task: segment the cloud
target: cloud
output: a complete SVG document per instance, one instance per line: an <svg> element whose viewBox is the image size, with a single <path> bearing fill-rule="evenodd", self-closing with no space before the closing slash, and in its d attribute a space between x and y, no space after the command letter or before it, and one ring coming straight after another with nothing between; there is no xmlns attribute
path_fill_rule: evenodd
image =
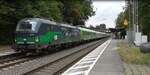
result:
<svg viewBox="0 0 150 75"><path fill-rule="evenodd" d="M103 23L106 24L107 28L111 28L109 27L114 28L115 26L115 20L120 12L123 11L123 6L125 6L125 1L94 1L93 4L93 8L96 12L96 15L89 18L89 20L87 20L86 25L86 26L93 25L94 26L99 25Z"/></svg>

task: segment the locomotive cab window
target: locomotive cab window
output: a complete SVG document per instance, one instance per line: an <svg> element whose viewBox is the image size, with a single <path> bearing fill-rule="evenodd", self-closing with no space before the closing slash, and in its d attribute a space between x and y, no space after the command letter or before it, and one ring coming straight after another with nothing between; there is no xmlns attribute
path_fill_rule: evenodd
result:
<svg viewBox="0 0 150 75"><path fill-rule="evenodd" d="M22 22L18 24L16 31L35 31L37 26L37 22L33 22L32 21L28 22Z"/></svg>

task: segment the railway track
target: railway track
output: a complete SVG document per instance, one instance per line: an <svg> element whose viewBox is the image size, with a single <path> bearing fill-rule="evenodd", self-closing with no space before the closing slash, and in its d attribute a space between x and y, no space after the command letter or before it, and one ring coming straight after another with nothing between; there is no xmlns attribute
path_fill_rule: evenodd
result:
<svg viewBox="0 0 150 75"><path fill-rule="evenodd" d="M84 56L90 52L95 48L104 42L106 39L100 41L93 43L93 44L81 49L78 51L73 53L61 58L46 65L40 67L36 69L24 74L25 75L59 75L68 68Z"/></svg>
<svg viewBox="0 0 150 75"><path fill-rule="evenodd" d="M106 41L106 38L98 41L97 41L82 45L81 45L77 47L61 51L59 51L59 52L44 56L35 57L27 58L23 58L10 61L6 63L0 63L0 75L59 75L61 73L76 61L78 60L90 52L95 48L101 44L105 41Z"/></svg>
<svg viewBox="0 0 150 75"><path fill-rule="evenodd" d="M4 53L4 54L0 56L0 66L3 66L1 65L7 63L8 63L14 60L14 61L20 59L24 57L24 55L23 57L21 53L17 53L13 52L14 53L8 53L10 54ZM1 70L1 67L0 68Z"/></svg>

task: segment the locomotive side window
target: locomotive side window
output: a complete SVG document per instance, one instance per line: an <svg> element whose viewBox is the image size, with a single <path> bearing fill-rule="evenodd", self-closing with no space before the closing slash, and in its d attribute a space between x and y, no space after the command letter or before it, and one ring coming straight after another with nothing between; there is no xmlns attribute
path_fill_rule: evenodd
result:
<svg viewBox="0 0 150 75"><path fill-rule="evenodd" d="M51 31L52 29L51 30L52 27L49 23L48 26L48 30Z"/></svg>
<svg viewBox="0 0 150 75"><path fill-rule="evenodd" d="M54 31L54 25L50 25L50 30L53 31Z"/></svg>
<svg viewBox="0 0 150 75"><path fill-rule="evenodd" d="M50 29L49 30L49 25L45 23L42 23L39 29L39 34L43 34L47 33Z"/></svg>
<svg viewBox="0 0 150 75"><path fill-rule="evenodd" d="M60 26L56 25L52 25L53 27L52 26L53 31L58 32L62 31L61 30Z"/></svg>

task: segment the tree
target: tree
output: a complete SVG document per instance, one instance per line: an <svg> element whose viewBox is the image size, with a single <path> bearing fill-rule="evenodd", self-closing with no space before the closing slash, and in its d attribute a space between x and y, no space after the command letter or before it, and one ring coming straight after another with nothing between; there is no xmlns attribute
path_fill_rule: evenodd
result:
<svg viewBox="0 0 150 75"><path fill-rule="evenodd" d="M87 0L69 0L71 1L64 0L60 0L63 4L64 6L62 11L64 16L63 22L64 21L68 23L72 23L74 25L79 25L84 24L85 20L87 20L90 16L94 15L94 13L93 9L91 5L92 2Z"/></svg>
<svg viewBox="0 0 150 75"><path fill-rule="evenodd" d="M93 9L91 5L92 2L87 0L0 0L0 25L0 36L1 34L0 41L1 41L0 43L11 43L13 40L13 33L16 27L18 21L24 18L35 17L39 17L50 18L57 22L64 22L71 23L75 25L83 25L86 19L87 20L90 16L94 15L94 13Z"/></svg>
<svg viewBox="0 0 150 75"><path fill-rule="evenodd" d="M50 17L54 19L56 21L62 21L62 14L59 8L59 2L58 2L55 0L16 0L18 1L14 0L1 0L0 3L0 25L1 23L0 30L0 35L1 35L0 39L1 43L11 43L13 39L12 40L13 36L13 33L16 27L18 21L22 19L23 18L34 17L38 16L50 18Z"/></svg>
<svg viewBox="0 0 150 75"><path fill-rule="evenodd" d="M129 19L127 18L127 14L125 12L121 12L118 16L116 20L116 28L121 28L119 27L127 28L124 24L125 19Z"/></svg>
<svg viewBox="0 0 150 75"><path fill-rule="evenodd" d="M141 30L144 35L148 35L149 42L150 40L150 28L149 30L150 26L150 13L149 15L150 11L149 8L150 10L150 1L148 0L138 0L138 18L140 30L140 32ZM116 26L121 27L119 26L123 26L122 23L125 18L128 20L129 18L129 6L132 8L133 6L132 7L130 3L129 5L129 2L128 3L128 7L126 7L125 11L120 13L117 19L116 20ZM133 26L132 23L132 21L129 22L131 22L130 25ZM131 14L130 18L134 17L132 15ZM131 11L130 13L132 14ZM126 1L130 1L128 0Z"/></svg>
<svg viewBox="0 0 150 75"><path fill-rule="evenodd" d="M139 14L139 22L140 28L143 33L143 34L148 35L149 42L150 40L150 13L149 15L150 11L149 8L150 10L150 1L148 0L143 0L145 1L139 0L139 5L138 3L139 7L138 6L139 10L138 12L139 12L138 16Z"/></svg>

